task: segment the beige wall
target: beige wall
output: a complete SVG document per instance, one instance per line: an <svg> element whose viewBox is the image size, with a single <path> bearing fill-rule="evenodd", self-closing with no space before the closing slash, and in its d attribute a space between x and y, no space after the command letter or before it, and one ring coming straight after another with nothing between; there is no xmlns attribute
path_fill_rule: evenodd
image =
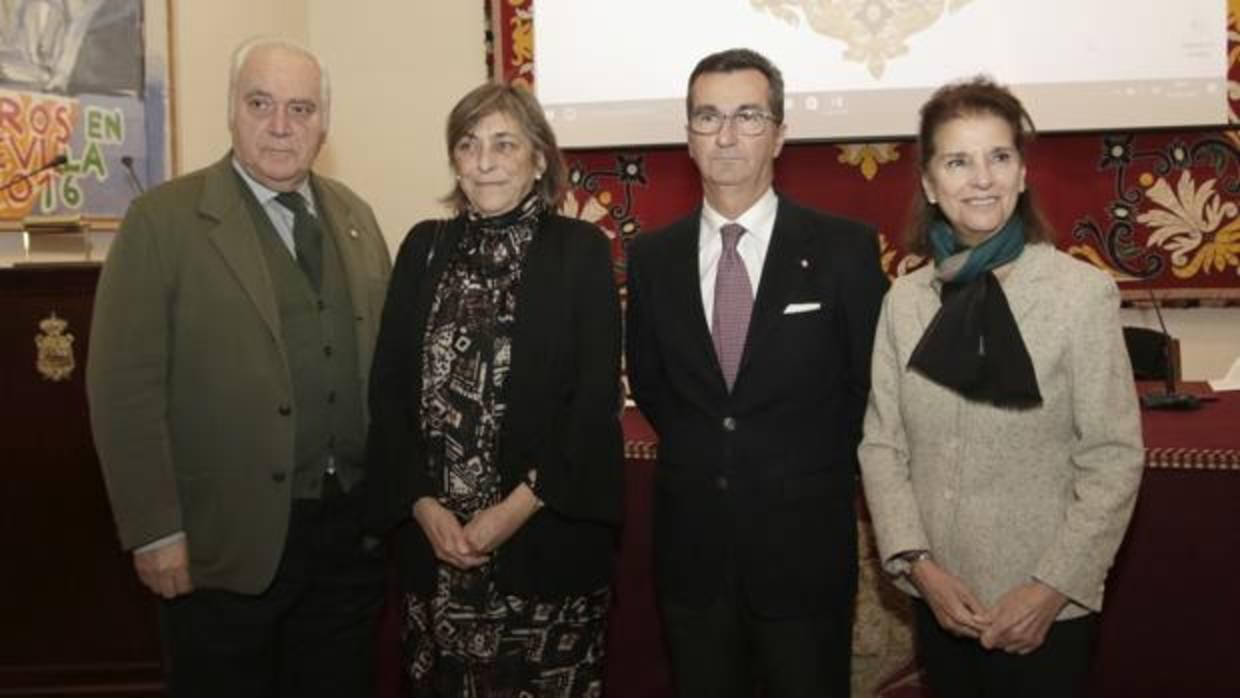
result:
<svg viewBox="0 0 1240 698"><path fill-rule="evenodd" d="M393 250L410 226L423 217L444 215L436 200L450 185L442 136L444 119L457 98L486 78L483 39L483 3L479 0L361 0L173 0L174 78L178 174L215 162L229 147L226 121L228 59L235 45L255 34L277 34L305 43L319 54L331 70L333 92L331 131L315 169L344 181L372 204Z"/></svg>
<svg viewBox="0 0 1240 698"><path fill-rule="evenodd" d="M227 71L232 50L246 38L259 34L275 34L302 42L306 40L307 13L306 0L172 0L172 47L174 116L176 123L174 150L178 175L217 161L228 149L230 140L227 128Z"/></svg>
<svg viewBox="0 0 1240 698"><path fill-rule="evenodd" d="M1236 359L1240 357L1240 308L1203 308L1167 308L1162 311L1169 333L1180 340L1182 373L1185 380L1208 380L1222 377ZM1121 310L1121 322L1126 325L1160 329L1158 318L1152 309L1138 308Z"/></svg>
<svg viewBox="0 0 1240 698"><path fill-rule="evenodd" d="M309 0L309 43L331 67L333 78L333 116L328 143L320 159L320 170L350 184L372 203L389 242L398 243L412 224L426 217L446 215L436 200L451 186L443 137L446 114L464 93L486 79L483 4L480 0L369 0L345 3L338 0Z"/></svg>

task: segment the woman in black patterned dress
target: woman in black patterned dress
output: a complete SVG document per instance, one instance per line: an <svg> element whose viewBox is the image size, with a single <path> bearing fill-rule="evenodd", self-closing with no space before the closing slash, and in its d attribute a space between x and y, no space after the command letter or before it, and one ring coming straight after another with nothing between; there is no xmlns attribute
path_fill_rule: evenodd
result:
<svg viewBox="0 0 1240 698"><path fill-rule="evenodd" d="M540 105L524 88L487 83L466 95L454 108L447 123L447 146L457 185L446 200L458 213L452 220L418 223L401 246L388 292L370 385L371 425L369 457L372 524L381 530L394 530L405 602L405 658L415 696L546 698L600 696L604 638L614 540L621 513L623 449L619 418L620 311L607 240L597 227L556 214L566 188L566 170Z"/></svg>

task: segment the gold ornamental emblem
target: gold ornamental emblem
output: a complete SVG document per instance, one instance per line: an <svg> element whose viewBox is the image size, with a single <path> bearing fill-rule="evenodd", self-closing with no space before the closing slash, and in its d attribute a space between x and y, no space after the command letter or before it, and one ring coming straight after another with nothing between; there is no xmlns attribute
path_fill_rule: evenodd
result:
<svg viewBox="0 0 1240 698"><path fill-rule="evenodd" d="M907 38L936 24L948 9L954 12L973 0L751 0L751 5L795 26L804 18L805 23L817 33L847 43L844 59L864 64L875 79L881 78L888 61L908 53Z"/></svg>
<svg viewBox="0 0 1240 698"><path fill-rule="evenodd" d="M35 336L34 341L38 351L36 369L45 380L62 381L70 378L75 368L75 359L73 349L74 335L65 332L68 322L53 313L39 322L39 327L43 331Z"/></svg>

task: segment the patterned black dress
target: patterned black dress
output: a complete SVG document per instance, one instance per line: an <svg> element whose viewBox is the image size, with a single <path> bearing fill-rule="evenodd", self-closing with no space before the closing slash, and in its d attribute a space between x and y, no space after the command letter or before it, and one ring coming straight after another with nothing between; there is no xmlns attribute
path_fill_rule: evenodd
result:
<svg viewBox="0 0 1240 698"><path fill-rule="evenodd" d="M488 219L471 216L436 289L426 330L423 361L422 426L428 446L428 466L433 479L442 484L439 501L463 522L504 498L497 465L498 441L506 408L501 395L509 369L517 297L525 256L546 211L539 198L532 194L511 213ZM406 596L405 642L415 698L575 698L600 696L605 617L610 595L606 587L586 595L552 599L536 599L500 592L494 582L495 565L503 565L502 548L486 565L466 571L441 563L432 597Z"/></svg>

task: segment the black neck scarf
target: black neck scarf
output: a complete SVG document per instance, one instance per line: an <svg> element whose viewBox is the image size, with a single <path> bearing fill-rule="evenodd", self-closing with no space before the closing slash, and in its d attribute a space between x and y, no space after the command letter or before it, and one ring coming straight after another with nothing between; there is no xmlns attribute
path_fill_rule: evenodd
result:
<svg viewBox="0 0 1240 698"><path fill-rule="evenodd" d="M1000 230L972 249L961 244L945 221L939 220L931 230L930 236L935 258L936 275L942 283L941 306L912 353L909 368L969 400L1012 408L1031 408L1043 404L1032 362L1006 298L993 270L1018 258L1025 248L1023 224L1019 216L1013 216Z"/></svg>

